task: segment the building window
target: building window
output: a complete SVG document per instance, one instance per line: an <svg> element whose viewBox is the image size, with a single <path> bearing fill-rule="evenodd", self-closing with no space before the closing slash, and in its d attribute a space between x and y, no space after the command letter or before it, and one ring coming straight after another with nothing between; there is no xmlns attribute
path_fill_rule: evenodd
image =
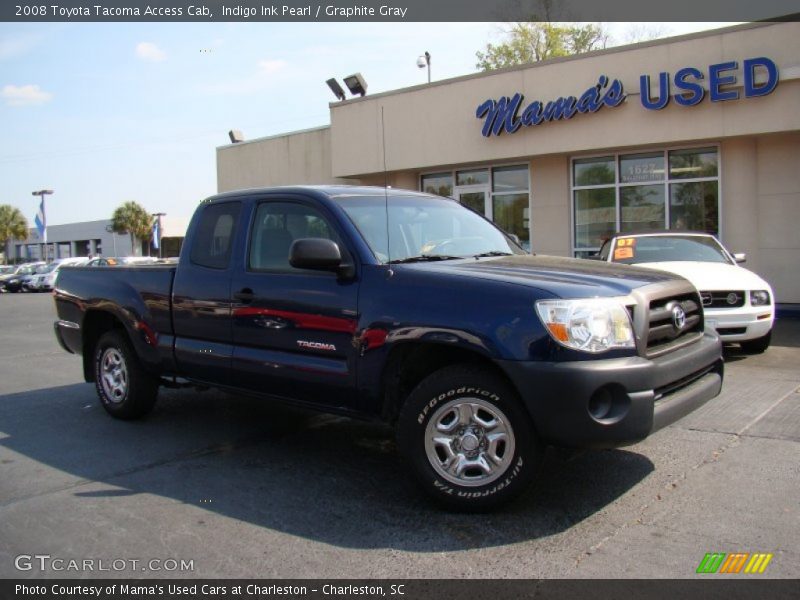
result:
<svg viewBox="0 0 800 600"><path fill-rule="evenodd" d="M527 164L522 166L498 167L492 169L492 217L494 222L504 230L519 237L523 247L527 250L531 250L529 230L529 170Z"/></svg>
<svg viewBox="0 0 800 600"><path fill-rule="evenodd" d="M530 250L530 180L528 164L519 165L475 168L422 175L420 181L422 191L442 196L451 197L491 220L499 227L509 233L518 236L524 249Z"/></svg>
<svg viewBox="0 0 800 600"><path fill-rule="evenodd" d="M573 251L576 256L585 256L595 253L605 240L616 232L626 232L669 229L702 231L719 234L719 194L718 149L714 147L705 147L573 159L572 167L574 243Z"/></svg>
<svg viewBox="0 0 800 600"><path fill-rule="evenodd" d="M421 187L424 192L445 197L453 197L453 173L436 173L422 176L421 183Z"/></svg>

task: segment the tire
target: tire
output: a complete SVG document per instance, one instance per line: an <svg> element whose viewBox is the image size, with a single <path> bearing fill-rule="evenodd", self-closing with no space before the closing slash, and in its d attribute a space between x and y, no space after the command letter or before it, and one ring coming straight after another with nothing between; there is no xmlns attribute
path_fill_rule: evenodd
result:
<svg viewBox="0 0 800 600"><path fill-rule="evenodd" d="M740 342L741 347L743 351L749 354L760 354L766 351L771 342L771 330L767 334L759 338Z"/></svg>
<svg viewBox="0 0 800 600"><path fill-rule="evenodd" d="M509 383L489 369L472 365L453 365L435 372L423 380L410 394L400 412L397 424L398 447L408 462L413 473L427 493L450 510L477 512L491 510L522 493L536 474L543 455L543 449L537 438L532 421Z"/></svg>
<svg viewBox="0 0 800 600"><path fill-rule="evenodd" d="M102 405L111 416L125 420L141 418L152 410L156 400L159 386L158 380L143 369L130 342L124 332L113 330L102 335L95 347L94 354L94 374L96 390Z"/></svg>

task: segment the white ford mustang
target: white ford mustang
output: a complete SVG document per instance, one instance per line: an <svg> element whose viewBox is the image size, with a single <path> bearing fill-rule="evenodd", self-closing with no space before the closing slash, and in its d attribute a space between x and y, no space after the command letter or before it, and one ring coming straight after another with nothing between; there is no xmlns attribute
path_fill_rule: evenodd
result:
<svg viewBox="0 0 800 600"><path fill-rule="evenodd" d="M672 272L686 278L698 289L703 305L706 324L716 330L723 342L738 342L746 352L762 353L769 347L774 319L774 296L771 286L762 278L737 264L745 260L744 255L731 255L714 236L702 233L666 232L661 233L617 234L604 244L597 258L609 262L629 264Z"/></svg>

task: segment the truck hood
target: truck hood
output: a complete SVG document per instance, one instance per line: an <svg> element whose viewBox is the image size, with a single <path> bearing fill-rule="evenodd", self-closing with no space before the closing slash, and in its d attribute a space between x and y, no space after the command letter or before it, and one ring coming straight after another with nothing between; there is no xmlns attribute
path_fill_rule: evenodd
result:
<svg viewBox="0 0 800 600"><path fill-rule="evenodd" d="M769 284L756 274L740 266L721 263L679 261L666 262L643 263L636 266L651 269L655 269L677 274L689 280L698 290L705 291L752 290L771 290Z"/></svg>
<svg viewBox="0 0 800 600"><path fill-rule="evenodd" d="M514 255L512 256L410 264L402 266L418 271L485 279L537 288L562 298L597 297L627 295L632 290L645 285L660 282L673 281L681 278L669 273L623 265L617 265L591 260L548 256Z"/></svg>

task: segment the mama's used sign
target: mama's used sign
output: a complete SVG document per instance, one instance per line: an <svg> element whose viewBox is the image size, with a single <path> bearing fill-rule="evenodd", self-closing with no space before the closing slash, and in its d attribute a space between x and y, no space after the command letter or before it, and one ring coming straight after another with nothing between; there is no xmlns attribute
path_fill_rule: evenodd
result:
<svg viewBox="0 0 800 600"><path fill-rule="evenodd" d="M620 79L610 79L602 74L596 84L588 88L579 96L560 97L546 102L536 100L525 105L523 94L517 92L513 96L486 100L477 107L476 117L484 120L482 131L483 136L499 135L504 132L510 134L514 133L522 127L532 127L548 121L568 120L579 113L595 113L603 107L613 108L623 103L627 99ZM649 74L641 75L639 79L640 92L639 96L642 106L649 110L661 110L672 101L683 106L692 106L701 102L706 94L706 87L700 82L707 81L709 100L715 102L740 99L740 92L737 86L739 62L731 61L708 66L708 78L704 72L694 67L687 67L677 70L671 79L669 72L660 72L658 79L658 93L654 97ZM764 57L744 59L742 77L743 81L741 95L747 98L767 95L774 90L778 82L778 69L773 61ZM765 72L766 80L756 84L757 71Z"/></svg>

